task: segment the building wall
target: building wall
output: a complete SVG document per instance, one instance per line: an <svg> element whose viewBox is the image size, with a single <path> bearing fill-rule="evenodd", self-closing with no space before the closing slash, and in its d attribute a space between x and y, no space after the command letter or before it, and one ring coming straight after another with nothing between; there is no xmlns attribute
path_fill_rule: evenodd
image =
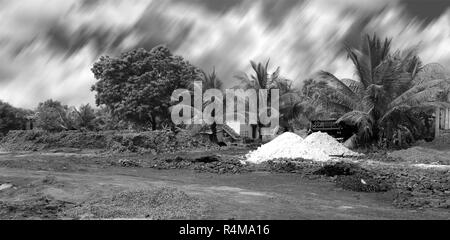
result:
<svg viewBox="0 0 450 240"><path fill-rule="evenodd" d="M446 109L440 109L439 128L439 129L444 130L450 130L450 109L448 108Z"/></svg>
<svg viewBox="0 0 450 240"><path fill-rule="evenodd" d="M450 110L449 108L441 109L437 108L435 112L436 121L435 128L435 137L441 136L441 135L450 133Z"/></svg>
<svg viewBox="0 0 450 240"><path fill-rule="evenodd" d="M250 125L242 124L240 126L240 133L239 133L241 137L246 138L252 138L253 134L253 130L251 126Z"/></svg>
<svg viewBox="0 0 450 240"><path fill-rule="evenodd" d="M259 138L259 134L258 129L253 127L252 125L242 124L240 126L240 133L239 131L240 136L244 138L257 139Z"/></svg>
<svg viewBox="0 0 450 240"><path fill-rule="evenodd" d="M449 130L450 128L450 109L448 108L446 109L445 110L445 123L444 128L445 130Z"/></svg>

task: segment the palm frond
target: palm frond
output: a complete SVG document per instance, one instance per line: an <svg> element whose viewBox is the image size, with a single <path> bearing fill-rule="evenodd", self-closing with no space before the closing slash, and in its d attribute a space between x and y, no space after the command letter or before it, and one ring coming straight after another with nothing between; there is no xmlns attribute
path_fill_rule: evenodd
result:
<svg viewBox="0 0 450 240"><path fill-rule="evenodd" d="M435 95L440 91L442 91L450 88L450 80L446 79L436 79L438 80L433 80L421 83L414 86L399 96L390 103L389 108L393 107L409 100L414 101L414 96L420 92L424 91L424 93L417 95L416 100L423 100L425 96L429 99L430 98L434 95Z"/></svg>
<svg viewBox="0 0 450 240"><path fill-rule="evenodd" d="M340 90L341 91L345 94L349 96L349 97L358 98L357 94L346 84L342 81L332 74L328 72L324 71L320 71L317 75L320 79L321 80L332 84L330 86Z"/></svg>
<svg viewBox="0 0 450 240"><path fill-rule="evenodd" d="M341 79L341 83L342 82L349 87L348 88L358 96L362 96L363 94L364 88L360 81L357 81L352 79L344 78L345 79Z"/></svg>

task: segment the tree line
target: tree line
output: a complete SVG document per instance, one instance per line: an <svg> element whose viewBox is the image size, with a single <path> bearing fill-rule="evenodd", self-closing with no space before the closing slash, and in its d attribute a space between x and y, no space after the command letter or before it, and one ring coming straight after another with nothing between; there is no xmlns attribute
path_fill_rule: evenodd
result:
<svg viewBox="0 0 450 240"><path fill-rule="evenodd" d="M389 145L399 136L416 140L423 138L431 128L429 120L435 108L440 107L445 108L450 107L447 97L450 89L450 76L440 64L424 64L418 56L416 49L392 50L392 39L381 39L375 35L365 36L359 48L346 48L347 54L355 70L355 79L340 79L330 73L322 71L303 81L302 87L295 87L292 80L283 77L279 66L274 72L269 72L269 61L262 63L250 62L253 74L241 73L234 76L240 83L234 88L247 89L270 89L275 88L280 90L280 123L285 129L304 128L314 119L337 119L337 123L344 123L355 127L356 140L360 145L381 144ZM109 130L130 128L140 130L155 130L171 126L170 107L177 103L171 102L171 93L177 89L192 89L194 81L203 81L203 91L213 88L223 90L224 83L215 71L208 73L193 65L180 56L173 55L166 46L158 46L150 50L137 49L121 54L117 57L103 56L93 65L92 71L97 81L90 89L96 93L95 99L98 110L84 104L78 108L69 107L57 101L49 100L38 105L34 116L38 127L51 131L60 131L77 129L96 130ZM21 127L21 120L15 121L31 112L17 109L3 102L0 106L1 121L0 132Z"/></svg>

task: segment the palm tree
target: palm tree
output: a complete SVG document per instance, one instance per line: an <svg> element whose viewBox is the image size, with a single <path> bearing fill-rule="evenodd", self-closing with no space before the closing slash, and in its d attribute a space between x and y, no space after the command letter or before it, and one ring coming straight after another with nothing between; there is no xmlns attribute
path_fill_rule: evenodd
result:
<svg viewBox="0 0 450 240"><path fill-rule="evenodd" d="M294 125L300 126L302 128L306 128L312 120L317 119L329 118L333 117L337 114L328 112L326 106L322 105L327 101L324 101L330 94L333 90L328 86L327 82L315 80L311 78L305 80L301 89L296 89L292 88L291 90L286 92L282 91L283 87L280 88L281 97L280 98L280 104L281 122L285 124L288 123L290 131L292 130Z"/></svg>
<svg viewBox="0 0 450 240"><path fill-rule="evenodd" d="M279 66L271 75L268 71L269 61L264 64L250 61L254 74L249 76L243 72L235 77L240 80L240 84L236 87L247 89L252 88L257 90L262 89L278 89L280 94L279 99L280 125L292 131L293 129L291 122L299 118L305 118L309 120L326 115L322 108L320 108L318 98L323 95L318 92L327 90L325 82L317 82L312 79L306 81L303 88L300 90L293 87L293 81L280 76L280 70ZM258 127L262 127L259 124Z"/></svg>
<svg viewBox="0 0 450 240"><path fill-rule="evenodd" d="M209 74L208 74L204 71L201 72L202 76L202 85L203 89L201 90L205 91L209 89L217 89L222 90L223 86L223 82L219 79L216 73L215 68L213 68L213 71Z"/></svg>
<svg viewBox="0 0 450 240"><path fill-rule="evenodd" d="M273 89L279 89L281 86L285 91L290 91L291 87L291 83L287 80L280 77L280 66L274 72L270 73L268 69L270 60L267 60L266 64L260 63L255 63L254 61L250 61L251 66L254 74L248 75L245 73L241 73L234 76L241 82L233 88L246 89L253 89L257 90L266 89L268 90ZM262 137L261 132L261 127L264 127L260 122L258 114L258 124L253 126L253 130L258 129L260 139ZM257 102L258 100L257 106L259 106L260 99L258 94ZM269 98L271 97L269 92Z"/></svg>
<svg viewBox="0 0 450 240"><path fill-rule="evenodd" d="M262 89L270 89L273 83L279 79L280 67L278 67L271 75L268 71L268 68L270 60L268 60L265 64L261 63L256 64L254 61L250 61L254 74L249 76L245 73L242 73L235 75L235 78L241 81L240 85L238 87L246 89L252 88L257 90Z"/></svg>
<svg viewBox="0 0 450 240"><path fill-rule="evenodd" d="M218 77L216 73L215 68L213 68L213 71L209 74L205 73L207 72L202 71L202 92L204 93L206 90L211 89L216 89L222 91L223 91L223 83ZM212 134L211 136L212 138L211 140L214 142L218 142L217 135L217 124L218 123L214 122L210 125ZM203 105L203 107L211 103L211 100L204 100ZM215 101L222 101L222 105L226 102L222 100L224 99L215 99ZM212 115L212 117L215 117L215 110L213 110Z"/></svg>
<svg viewBox="0 0 450 240"><path fill-rule="evenodd" d="M446 106L450 104L435 98L440 92L449 90L450 79L428 79L420 83L415 83L416 77L424 68L414 49L402 52L398 51L391 53L391 39L386 39L382 41L375 35L372 37L366 36L360 49L346 48L347 52L356 70L357 80L347 79L339 79L326 71L319 72L318 78L327 82L334 91L326 99L326 105L329 110L346 113L337 121L358 127L358 140L362 143L370 143L385 137L388 141L392 138L394 131L404 127L413 132L418 123L414 113L439 106Z"/></svg>

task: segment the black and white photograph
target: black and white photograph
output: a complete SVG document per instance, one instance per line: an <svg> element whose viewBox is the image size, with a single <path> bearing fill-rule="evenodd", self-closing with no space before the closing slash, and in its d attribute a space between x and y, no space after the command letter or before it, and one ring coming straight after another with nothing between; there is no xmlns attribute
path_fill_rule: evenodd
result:
<svg viewBox="0 0 450 240"><path fill-rule="evenodd" d="M180 239L225 239L230 236L276 239L275 220L450 220L450 0L0 0L0 220L126 220L160 220L177 225L170 234ZM235 224L208 225L205 220L217 220Z"/></svg>

